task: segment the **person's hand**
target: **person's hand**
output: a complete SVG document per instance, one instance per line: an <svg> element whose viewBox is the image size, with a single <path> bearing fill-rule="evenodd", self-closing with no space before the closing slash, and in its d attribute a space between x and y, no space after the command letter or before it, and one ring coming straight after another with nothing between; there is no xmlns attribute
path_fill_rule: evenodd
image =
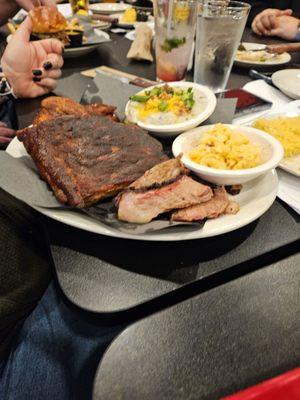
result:
<svg viewBox="0 0 300 400"><path fill-rule="evenodd" d="M32 26L32 22L30 17L28 17L20 26L10 41L5 51L1 60L2 69L9 83L13 89L14 94L18 97L26 97L31 98L43 95L55 89L57 80L61 75L61 68L63 64L62 52L63 50L63 45L59 40L53 39L48 39L29 42Z"/></svg>
<svg viewBox="0 0 300 400"><path fill-rule="evenodd" d="M272 23L270 20L270 18L278 17L283 16L289 16L293 13L291 9L282 10L269 8L256 15L256 16L253 21L251 27L254 33L255 33L260 36L264 35L268 35L268 33L272 28Z"/></svg>
<svg viewBox="0 0 300 400"><path fill-rule="evenodd" d="M0 121L0 145L7 144L12 140L16 133L15 132L13 129L7 128L7 125L3 122Z"/></svg>
<svg viewBox="0 0 300 400"><path fill-rule="evenodd" d="M266 35L269 36L277 36L283 39L290 40L294 40L298 32L298 29L300 21L299 19L291 16L282 16L276 17L272 16L271 18L270 16L270 31L269 29Z"/></svg>

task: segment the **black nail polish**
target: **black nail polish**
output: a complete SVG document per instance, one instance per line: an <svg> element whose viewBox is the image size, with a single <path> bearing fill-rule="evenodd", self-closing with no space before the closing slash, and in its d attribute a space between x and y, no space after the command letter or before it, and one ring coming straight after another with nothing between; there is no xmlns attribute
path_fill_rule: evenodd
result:
<svg viewBox="0 0 300 400"><path fill-rule="evenodd" d="M52 68L53 66L51 62L48 61L44 63L43 66L45 70L48 70Z"/></svg>
<svg viewBox="0 0 300 400"><path fill-rule="evenodd" d="M35 70L32 70L33 75L36 76L41 76L42 74L42 70L38 69L33 69Z"/></svg>
<svg viewBox="0 0 300 400"><path fill-rule="evenodd" d="M33 80L35 82L40 82L41 80L41 78L39 77L33 77L32 81Z"/></svg>

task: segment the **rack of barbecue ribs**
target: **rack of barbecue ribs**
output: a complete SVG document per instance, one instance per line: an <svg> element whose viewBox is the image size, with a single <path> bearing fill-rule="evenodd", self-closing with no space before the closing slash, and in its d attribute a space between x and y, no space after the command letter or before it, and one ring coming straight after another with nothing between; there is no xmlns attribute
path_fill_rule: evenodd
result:
<svg viewBox="0 0 300 400"><path fill-rule="evenodd" d="M76 102L69 98L61 97L50 96L42 101L40 110L36 116L33 123L35 125L44 121L58 117L64 115L69 115L78 116L84 117L92 115L102 115L107 116L111 119L117 121L117 119L114 113L116 109L116 106L107 105L98 103L89 105L81 105L80 103Z"/></svg>
<svg viewBox="0 0 300 400"><path fill-rule="evenodd" d="M146 131L134 125L127 125L113 121L105 116L68 116L64 115L50 119L17 132L17 136L33 159L43 179L49 184L58 200L62 203L79 208L88 206L108 197L114 196L144 174L146 171L167 158L164 154L160 142L148 135ZM61 104L67 105L64 100Z"/></svg>

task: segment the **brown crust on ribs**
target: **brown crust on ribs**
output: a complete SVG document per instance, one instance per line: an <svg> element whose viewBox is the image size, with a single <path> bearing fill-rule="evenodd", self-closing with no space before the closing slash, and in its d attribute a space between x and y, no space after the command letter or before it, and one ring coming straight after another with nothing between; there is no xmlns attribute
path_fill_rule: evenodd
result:
<svg viewBox="0 0 300 400"><path fill-rule="evenodd" d="M101 199L115 195L141 176L147 170L165 159L162 149L162 145L141 129L132 125L126 125L114 122L105 117L98 116L76 117L64 116L55 119L51 119L40 124L17 132L18 138L22 140L27 151L33 159L39 170L41 175L50 185L59 201L77 207L85 207L97 202Z"/></svg>
<svg viewBox="0 0 300 400"><path fill-rule="evenodd" d="M83 105L69 98L62 97L51 96L41 101L41 108L34 120L33 124L38 124L45 121L64 115L81 116L81 117L93 115L104 115L109 117L113 120L118 121L114 114L116 107L109 105L101 104Z"/></svg>

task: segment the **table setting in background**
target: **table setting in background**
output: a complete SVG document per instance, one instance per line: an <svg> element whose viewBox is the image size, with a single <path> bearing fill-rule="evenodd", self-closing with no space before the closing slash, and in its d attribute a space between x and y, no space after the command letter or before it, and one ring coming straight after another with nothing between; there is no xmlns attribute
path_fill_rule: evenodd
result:
<svg viewBox="0 0 300 400"><path fill-rule="evenodd" d="M300 192L300 75L298 46L256 37L245 26L249 11L248 4L232 1L227 4L192 0L156 0L152 7L142 7L139 3L73 0L57 7L65 21L63 32L67 37L63 75L52 95L41 100L17 101L20 130L4 152L0 153L0 167L7 172L0 175L0 187L36 211L48 234L58 283L67 299L80 308L104 318L128 318L134 320L185 300L186 301L133 326L120 336L107 352L97 374L94 393L94 399L117 398L126 386L143 394L143 389L134 384L130 373L121 374L125 364L115 364L120 347L133 340L131 349L137 348L150 369L157 361L142 344L147 331L152 342L158 343L155 333L157 326L165 326L170 338L169 324L187 337L182 348L187 348L194 331L198 349L207 350L201 341L213 336L202 327L209 317L216 338L222 317L226 331L226 303L230 310L231 320L229 330L240 345L249 339L238 331L237 317L259 305L255 295L264 303L263 294L272 296L268 272L278 281L276 269L296 265L295 253L299 252ZM262 366L256 358L247 375L225 377L226 385L221 386L221 377L207 361L199 364L202 354L198 355L191 364L188 350L183 363L194 371L202 366L207 367L219 384L214 388L206 382L201 390L203 396L227 395L258 382L260 372L267 379L273 366L276 373L284 372L275 356ZM179 386L170 391L157 376L152 376L167 398L186 398ZM183 370L182 387L194 394L189 385L195 379L207 379L196 371L190 382ZM178 306L187 326L197 325L189 336L176 316ZM23 17L21 12L9 25L10 33L14 33ZM250 306L244 302L236 309L232 291L240 299L248 297ZM293 296L284 299L280 291L275 293L283 309ZM81 44L72 44L71 37L75 31L81 33ZM295 366L291 352L286 351L287 366ZM149 400L158 394L149 381ZM169 342L160 350L172 355ZM110 388L115 375L121 384ZM222 354L228 362L230 349L226 348ZM264 282L265 287L254 288L255 282ZM266 316L271 306L269 302L263 312ZM296 286L289 275L286 283ZM222 307L216 296L226 301ZM270 336L270 332L264 324L264 333ZM137 381L142 382L145 377L142 373ZM280 327L277 341L283 336ZM204 322L198 330L197 320ZM236 358L234 366L242 367ZM122 354L132 362L125 350ZM166 365L173 362L166 356ZM264 346L259 338L257 347Z"/></svg>

